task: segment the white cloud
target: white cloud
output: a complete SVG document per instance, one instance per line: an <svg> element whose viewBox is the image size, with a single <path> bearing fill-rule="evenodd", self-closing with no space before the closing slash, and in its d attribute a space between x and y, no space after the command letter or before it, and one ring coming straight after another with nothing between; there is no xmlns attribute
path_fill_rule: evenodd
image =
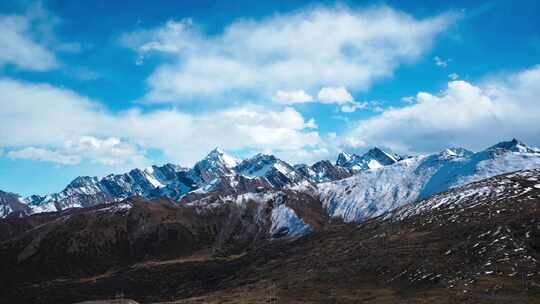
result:
<svg viewBox="0 0 540 304"><path fill-rule="evenodd" d="M402 97L401 100L402 101L407 104L412 104L416 102L416 97L414 96L405 96L407 97Z"/></svg>
<svg viewBox="0 0 540 304"><path fill-rule="evenodd" d="M365 109L369 107L372 102L360 102L354 101L353 97L345 87L322 87L317 96L318 101L325 104L336 104L340 106L340 111L346 113L350 113L354 112L359 109Z"/></svg>
<svg viewBox="0 0 540 304"><path fill-rule="evenodd" d="M286 91L278 90L272 99L276 102L282 104L293 104L313 102L313 97L305 92L304 90Z"/></svg>
<svg viewBox="0 0 540 304"><path fill-rule="evenodd" d="M103 139L90 136L81 136L75 141L67 140L63 147L55 149L51 149L35 147L28 147L8 152L6 156L13 159L27 159L52 162L67 165L73 165L81 163L81 161L86 160L97 163L111 166L116 165L129 164L137 166L148 162L137 148L133 145L123 142L119 139L114 137Z"/></svg>
<svg viewBox="0 0 540 304"><path fill-rule="evenodd" d="M40 71L48 70L56 67L58 64L54 54L48 49L32 38L31 27L32 20L25 16L12 16L0 15L0 27L2 32L0 36L0 67L7 64L12 64L21 69Z"/></svg>
<svg viewBox="0 0 540 304"><path fill-rule="evenodd" d="M347 104L342 105L340 109L341 109L341 111L346 113L350 113L354 112L359 109L364 109L368 107L370 105L366 102L356 102L352 101Z"/></svg>
<svg viewBox="0 0 540 304"><path fill-rule="evenodd" d="M459 75L455 73L452 73L448 75L449 79L453 80L457 80L459 77Z"/></svg>
<svg viewBox="0 0 540 304"><path fill-rule="evenodd" d="M57 163L66 165L70 165L79 164L81 160L81 157L77 155L67 155L60 152L47 149L32 147L27 147L22 149L8 152L7 157L14 159L27 159L41 161L45 161Z"/></svg>
<svg viewBox="0 0 540 304"><path fill-rule="evenodd" d="M312 118L305 124L305 128L310 129L317 129L318 127L315 121L316 120ZM0 152L1 154L1 150Z"/></svg>
<svg viewBox="0 0 540 304"><path fill-rule="evenodd" d="M440 66L438 67L446 68L448 65L449 60L444 60L438 56L435 56L434 59L435 65Z"/></svg>
<svg viewBox="0 0 540 304"><path fill-rule="evenodd" d="M33 157L67 163L85 159L103 163L121 160L125 162L134 157L135 147L146 149L159 149L171 160L188 165L199 159L215 146L230 150L240 150L244 149L258 151L278 148L282 151L297 150L318 145L320 141L318 133L312 130L317 125L313 119L306 122L300 113L289 107L277 111L255 106L246 106L231 108L214 112L191 114L172 109L145 112L135 109L119 113L112 113L103 108L96 102L67 90L43 84L34 84L0 78L0 120L2 124L0 131L0 147L19 152L18 156ZM88 149L80 148L82 136L90 136L103 141L93 149L90 140ZM122 139L116 145L109 141L111 137ZM18 154L11 154L14 158Z"/></svg>
<svg viewBox="0 0 540 304"><path fill-rule="evenodd" d="M74 42L66 42L59 39L56 33L57 27L63 23L62 19L46 9L41 1L35 1L29 5L23 13L7 15L0 15L0 27L1 31L0 40L0 68L5 65L12 65L22 70L39 71L46 71L57 68L61 65L55 53L56 51L67 53L77 53L82 51L83 47L80 43Z"/></svg>
<svg viewBox="0 0 540 304"><path fill-rule="evenodd" d="M235 21L224 29L223 33L218 35L208 35L189 20L168 22L160 27L125 34L121 39L122 44L134 49L139 56L137 62L142 63L141 58L157 53L164 55L165 62L156 69L147 80L150 90L144 99L149 102L183 102L191 99L230 96L256 95L262 99L269 99L277 90L290 91L299 88L312 91L324 86L345 86L355 90L366 90L378 79L389 77L399 65L409 63L417 59L429 49L436 35L445 30L455 19L455 15L445 14L420 20L406 14L387 7L378 7L360 10L339 7L311 9L285 15L278 15L258 21L250 20Z"/></svg>
<svg viewBox="0 0 540 304"><path fill-rule="evenodd" d="M327 103L332 104L330 103L343 104L353 102L354 100L351 94L347 91L345 87L322 87L317 96L318 100L323 103Z"/></svg>
<svg viewBox="0 0 540 304"><path fill-rule="evenodd" d="M515 137L535 145L540 145L540 104L537 99L540 94L540 65L527 70L503 77L489 79L475 85L464 81L450 81L446 90L436 95L423 92L418 93L416 97L417 103L400 108L390 109L370 119L358 122L356 127L344 136L369 145L383 145L399 151L407 152L416 151L433 152L451 145L464 146L471 149L481 149L498 141Z"/></svg>

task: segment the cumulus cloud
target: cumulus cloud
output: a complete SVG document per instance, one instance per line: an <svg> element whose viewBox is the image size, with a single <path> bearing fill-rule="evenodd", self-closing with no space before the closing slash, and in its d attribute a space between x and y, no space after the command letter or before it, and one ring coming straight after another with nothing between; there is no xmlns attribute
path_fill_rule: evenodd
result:
<svg viewBox="0 0 540 304"><path fill-rule="evenodd" d="M350 113L354 112L359 109L365 109L370 107L370 102L360 102L354 101L353 97L348 90L344 87L322 87L318 93L317 98L319 102L326 104L336 104L340 106L340 111L346 113Z"/></svg>
<svg viewBox="0 0 540 304"><path fill-rule="evenodd" d="M44 84L34 84L7 79L0 79L0 119L2 123L0 130L0 147L10 151L12 157L21 157L54 161L62 163L74 163L85 159L103 163L118 159L133 159L138 147L142 149L160 149L169 159L188 165L199 159L215 146L231 150L249 150L260 151L277 148L281 151L297 150L317 145L321 140L318 133L312 129L317 126L314 120L307 120L298 112L289 106L283 109L271 110L256 106L245 106L230 108L218 111L193 114L182 112L175 109L163 109L144 112L136 108L118 113L113 113L102 107L99 103L70 91ZM93 137L97 141L87 141Z"/></svg>
<svg viewBox="0 0 540 304"><path fill-rule="evenodd" d="M86 160L97 163L111 166L118 165L129 164L137 166L148 162L138 149L133 145L123 142L119 139L114 137L103 139L90 136L81 136L76 141L68 140L62 148L53 149L34 147L28 147L8 152L6 156L13 159L26 159L52 162L67 165L75 165L81 163L81 161Z"/></svg>
<svg viewBox="0 0 540 304"><path fill-rule="evenodd" d="M537 99L540 94L540 66L535 66L529 69L505 76L487 79L477 84L461 81L451 81L443 92L436 94L421 92L415 96L416 103L399 108L389 109L370 119L361 121L345 136L365 145L383 145L398 151L409 152L430 152L437 151L450 145L463 146L472 149L481 149L498 141L515 137L535 145L540 145L540 104Z"/></svg>
<svg viewBox="0 0 540 304"><path fill-rule="evenodd" d="M278 90L272 99L276 102L282 104L293 104L313 102L314 100L312 96L308 94L303 90L287 91Z"/></svg>
<svg viewBox="0 0 540 304"><path fill-rule="evenodd" d="M414 61L429 49L434 38L448 27L455 19L456 15L446 14L423 19L418 19L387 7L378 7L360 10L339 7L306 10L284 15L277 15L261 20L240 20L228 25L220 35L208 35L190 20L170 21L160 27L128 33L122 36L120 43L137 51L138 64L143 63L142 58L155 54L163 54L165 62L157 67L147 80L149 91L144 99L149 102L182 102L199 98L230 96L255 95L264 99L270 98L277 90L290 91L302 88L308 91L315 91L324 86L345 86L355 90L367 90L375 80L391 76L399 65Z"/></svg>
<svg viewBox="0 0 540 304"><path fill-rule="evenodd" d="M343 104L353 102L353 98L351 94L347 91L345 87L322 87L317 96L319 101L323 103L330 103Z"/></svg>

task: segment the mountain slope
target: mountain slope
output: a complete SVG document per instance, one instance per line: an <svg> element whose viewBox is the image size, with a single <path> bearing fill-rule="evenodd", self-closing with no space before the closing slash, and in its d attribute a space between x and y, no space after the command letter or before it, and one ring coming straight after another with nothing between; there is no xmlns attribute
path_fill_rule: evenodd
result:
<svg viewBox="0 0 540 304"><path fill-rule="evenodd" d="M447 149L438 154L423 156L411 157L391 165L372 170L363 171L349 178L333 182L319 184L320 197L330 216L339 217L347 221L359 221L376 216L403 205L455 187L503 173L540 167L540 151L535 148L531 148L516 140L504 142L477 153L473 153L463 149Z"/></svg>

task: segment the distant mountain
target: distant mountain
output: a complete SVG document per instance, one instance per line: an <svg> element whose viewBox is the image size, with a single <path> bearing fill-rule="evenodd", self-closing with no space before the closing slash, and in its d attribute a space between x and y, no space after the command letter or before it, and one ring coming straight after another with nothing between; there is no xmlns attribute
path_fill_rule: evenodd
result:
<svg viewBox="0 0 540 304"><path fill-rule="evenodd" d="M245 160L238 164L234 169L237 174L252 179L261 178L267 181L272 187L279 188L283 188L289 186L293 186L305 181L305 178L296 171L294 167L272 155L262 154L258 154L253 157Z"/></svg>
<svg viewBox="0 0 540 304"><path fill-rule="evenodd" d="M404 157L394 154L388 153L376 147L371 149L363 155L359 156L355 154L351 154L344 152L340 153L336 162L336 165L345 168L354 173L370 169L374 169L393 164L403 159Z"/></svg>
<svg viewBox="0 0 540 304"><path fill-rule="evenodd" d="M339 180L351 176L352 174L349 170L341 166L333 165L329 160L323 160L316 163L310 166L305 164L295 165L295 169L299 172L306 178L314 183L318 183Z"/></svg>
<svg viewBox="0 0 540 304"><path fill-rule="evenodd" d="M217 148L213 150L190 169L171 164L132 170L123 174L112 174L101 178L84 176L76 178L60 192L43 196L35 195L23 198L15 194L0 192L0 217L25 215L42 212L63 210L76 207L89 207L104 203L115 202L137 196L149 200L165 197L180 203L188 203L212 194L235 195L279 189L293 189L320 196L329 215L351 221L356 221L376 216L406 203L415 201L477 180L512 171L540 167L540 150L515 139L499 143L483 151L475 153L462 148L449 148L432 155L405 157L374 148L361 155L340 153L335 164L324 160L311 165L299 164L294 166L272 155L261 154L239 161Z"/></svg>
<svg viewBox="0 0 540 304"><path fill-rule="evenodd" d="M135 169L125 174L109 175L103 178L91 177L85 176L77 178L67 185L63 191L45 196L38 196L34 195L24 199L28 206L32 209L32 213L62 210L75 207L90 207L101 203L117 201L133 196L152 197L157 194L156 190L171 184L174 184L177 190L185 193L195 188L198 181L202 179L194 174L188 169L169 164L160 167L154 166L144 169Z"/></svg>
<svg viewBox="0 0 540 304"><path fill-rule="evenodd" d="M346 221L358 221L377 216L408 203L423 199L434 194L443 192L449 189L503 173L540 167L540 150L526 145L516 139L506 142L502 142L482 151L474 153L462 148L446 149L437 154L412 157L378 169L361 171L352 177L332 182L318 184L321 199L330 216L342 218Z"/></svg>
<svg viewBox="0 0 540 304"><path fill-rule="evenodd" d="M283 189L307 185L313 185L322 181L330 181L350 176L346 169L332 165L329 161L318 162L312 166L302 165L301 170L271 155L263 154L258 154L250 158L240 161L226 154L221 149L216 148L190 168L186 168L171 164L160 166L153 166L143 169L135 169L123 174L112 174L102 178L85 176L77 177L60 192L43 196L33 195L23 199L15 194L0 192L0 217L5 217L11 213L16 212L20 215L63 210L70 208L89 207L104 203L120 201L130 197L138 196L147 199L154 199L165 197L177 201L191 202L213 193L218 193L226 195L254 192L258 189Z"/></svg>

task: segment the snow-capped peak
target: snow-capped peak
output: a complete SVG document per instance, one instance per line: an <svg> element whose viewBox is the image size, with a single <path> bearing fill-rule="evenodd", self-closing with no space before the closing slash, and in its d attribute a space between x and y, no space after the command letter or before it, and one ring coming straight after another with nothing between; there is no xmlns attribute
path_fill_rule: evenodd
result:
<svg viewBox="0 0 540 304"><path fill-rule="evenodd" d="M339 154L336 163L336 165L340 166L344 166L349 162L352 160L353 157L354 156L346 152L342 152L340 153Z"/></svg>
<svg viewBox="0 0 540 304"><path fill-rule="evenodd" d="M370 158L376 160L383 165L388 165L396 162L400 159L396 156L388 153L384 151L377 147L374 147L364 154L362 157L366 158Z"/></svg>
<svg viewBox="0 0 540 304"><path fill-rule="evenodd" d="M515 138L514 138L510 141L504 141L497 144L487 149L489 151L501 151L499 150L507 151L525 153L540 153L540 149L532 147L527 146L526 144L520 141Z"/></svg>
<svg viewBox="0 0 540 304"><path fill-rule="evenodd" d="M463 148L459 147L451 147L453 148L449 148L445 149L439 153L439 158L442 159L447 159L458 158L467 157L473 154L473 152Z"/></svg>
<svg viewBox="0 0 540 304"><path fill-rule="evenodd" d="M96 177L86 176L80 176L76 178L68 184L67 188L80 188L85 187L96 184L100 180Z"/></svg>
<svg viewBox="0 0 540 304"><path fill-rule="evenodd" d="M216 147L202 160L207 160L219 162L229 169L235 167L239 162L237 159L225 153L221 148L217 147Z"/></svg>
<svg viewBox="0 0 540 304"><path fill-rule="evenodd" d="M340 153L336 162L337 165L346 168L352 172L358 172L363 170L379 168L385 166L393 164L402 159L400 156L393 154L388 153L379 148L375 147L364 153L361 157L355 154L351 154L344 152Z"/></svg>
<svg viewBox="0 0 540 304"><path fill-rule="evenodd" d="M238 174L248 177L252 178L253 177L264 176L272 169L277 165L275 164L281 161L272 155L265 154L259 153L252 157L245 160L238 164L235 168Z"/></svg>

